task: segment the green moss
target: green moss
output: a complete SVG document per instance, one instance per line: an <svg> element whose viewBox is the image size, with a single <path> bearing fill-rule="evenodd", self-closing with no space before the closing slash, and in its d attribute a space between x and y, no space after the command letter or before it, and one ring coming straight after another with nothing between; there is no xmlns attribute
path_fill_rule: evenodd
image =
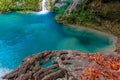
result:
<svg viewBox="0 0 120 80"><path fill-rule="evenodd" d="M76 10L72 11L70 14L65 16L64 19L69 23L73 22L71 23L74 24L72 23L77 24L79 24L84 21L85 22L87 22L96 23L94 24L99 23L95 20L95 16L91 14L89 10L86 9L86 11L82 6L78 5ZM72 18L73 21L71 21Z"/></svg>
<svg viewBox="0 0 120 80"><path fill-rule="evenodd" d="M57 22L61 23L61 20L62 16L67 8L67 6L63 6L59 8L54 8L54 11L58 12L57 13L56 17L55 18Z"/></svg>
<svg viewBox="0 0 120 80"><path fill-rule="evenodd" d="M60 7L57 13L59 14L63 14L67 8L67 6L63 6L61 7Z"/></svg>

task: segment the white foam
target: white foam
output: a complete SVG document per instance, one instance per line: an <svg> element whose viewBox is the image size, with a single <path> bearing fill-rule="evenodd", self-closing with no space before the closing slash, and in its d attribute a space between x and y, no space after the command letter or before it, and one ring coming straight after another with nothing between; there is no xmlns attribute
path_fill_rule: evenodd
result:
<svg viewBox="0 0 120 80"><path fill-rule="evenodd" d="M50 12L51 11L46 10L44 11L37 12L37 14L46 14Z"/></svg>
<svg viewBox="0 0 120 80"><path fill-rule="evenodd" d="M10 69L4 68L0 68L0 80L6 80L1 78L3 77L3 76L11 71Z"/></svg>

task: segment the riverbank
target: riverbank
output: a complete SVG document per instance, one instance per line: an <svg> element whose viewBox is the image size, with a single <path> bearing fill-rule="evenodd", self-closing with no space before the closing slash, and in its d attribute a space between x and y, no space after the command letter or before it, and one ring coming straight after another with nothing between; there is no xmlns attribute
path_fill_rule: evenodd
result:
<svg viewBox="0 0 120 80"><path fill-rule="evenodd" d="M117 47L115 51L116 52L120 55L120 37L118 35L117 40L116 47Z"/></svg>

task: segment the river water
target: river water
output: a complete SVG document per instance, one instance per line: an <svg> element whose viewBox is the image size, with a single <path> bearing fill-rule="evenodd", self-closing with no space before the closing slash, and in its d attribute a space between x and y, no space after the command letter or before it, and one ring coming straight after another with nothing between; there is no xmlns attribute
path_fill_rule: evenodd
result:
<svg viewBox="0 0 120 80"><path fill-rule="evenodd" d="M49 12L46 14L40 14L36 13L30 14L25 14L16 12L13 12L9 13L5 13L0 15L0 76L4 75L4 74L13 69L17 67L25 57L29 56L36 53L46 50L69 50L80 50L86 52L93 52L100 51L109 46L113 44L113 43L109 37L85 30L76 29L70 28L64 25L60 24L57 23L54 19L55 13Z"/></svg>

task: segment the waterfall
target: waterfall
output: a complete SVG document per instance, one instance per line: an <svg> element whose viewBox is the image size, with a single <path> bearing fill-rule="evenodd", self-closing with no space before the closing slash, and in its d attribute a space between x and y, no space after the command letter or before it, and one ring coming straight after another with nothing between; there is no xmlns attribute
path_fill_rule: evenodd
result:
<svg viewBox="0 0 120 80"><path fill-rule="evenodd" d="M43 0L42 3L42 11L46 11L47 10L46 7L46 0Z"/></svg>
<svg viewBox="0 0 120 80"><path fill-rule="evenodd" d="M42 10L39 12L37 13L41 14L45 14L49 12L47 9L47 4L46 6L47 0L42 0Z"/></svg>

